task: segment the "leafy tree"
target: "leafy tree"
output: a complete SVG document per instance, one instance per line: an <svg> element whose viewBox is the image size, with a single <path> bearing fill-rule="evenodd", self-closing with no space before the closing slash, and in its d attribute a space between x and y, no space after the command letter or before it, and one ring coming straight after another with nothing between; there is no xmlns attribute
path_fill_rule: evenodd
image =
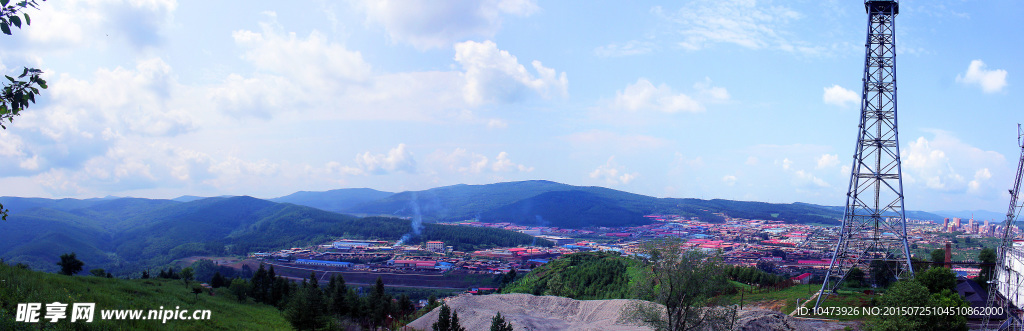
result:
<svg viewBox="0 0 1024 331"><path fill-rule="evenodd" d="M647 301L633 301L623 307L622 322L645 325L660 330L726 329L731 328L733 313L731 309L713 307L715 298L730 289L720 255L707 253L701 250L682 250L679 239L672 238L659 241L648 242L641 246L638 256L645 263L644 278L635 288L637 297Z"/></svg>
<svg viewBox="0 0 1024 331"><path fill-rule="evenodd" d="M942 249L936 249L932 251L931 252L931 261L933 264L940 265L944 264L945 260L945 251Z"/></svg>
<svg viewBox="0 0 1024 331"><path fill-rule="evenodd" d="M216 288L222 287L225 286L225 279L223 275L221 275L219 271L217 271L212 278L210 283L211 287Z"/></svg>
<svg viewBox="0 0 1024 331"><path fill-rule="evenodd" d="M978 262L989 265L983 265L977 279L982 288L987 290L989 285L988 281L991 280L994 275L993 271L996 260L996 252L994 248L983 248L978 255Z"/></svg>
<svg viewBox="0 0 1024 331"><path fill-rule="evenodd" d="M246 301L248 289L248 283L244 279L236 278L231 281L229 288L229 291L236 296L239 303Z"/></svg>
<svg viewBox="0 0 1024 331"><path fill-rule="evenodd" d="M756 268L766 273L771 273L775 272L776 267L775 263L768 261L762 261L764 260L756 262Z"/></svg>
<svg viewBox="0 0 1024 331"><path fill-rule="evenodd" d="M968 307L967 303L952 290L946 289L934 294L929 294L927 287L916 280L902 280L895 283L879 298L877 307ZM945 315L940 314L936 315L908 314L906 315L886 315L878 316L867 325L869 329L876 330L967 330L966 321L966 316L957 314Z"/></svg>
<svg viewBox="0 0 1024 331"><path fill-rule="evenodd" d="M895 277L896 271L899 266L895 261L872 260L869 265L871 276L871 280L875 286L884 288L887 287L896 280Z"/></svg>
<svg viewBox="0 0 1024 331"><path fill-rule="evenodd" d="M848 273L844 281L847 286L854 287L863 287L863 283L865 274L861 269L857 267L852 267Z"/></svg>
<svg viewBox="0 0 1024 331"><path fill-rule="evenodd" d="M929 324L933 330L968 330L967 325L967 316L960 314L941 314L933 316ZM954 291L949 289L945 289L941 292L932 294L932 305L939 307L958 307L965 308L970 305Z"/></svg>
<svg viewBox="0 0 1024 331"><path fill-rule="evenodd" d="M182 270L179 275L187 286L189 282L194 279L194 272L192 268L188 267L183 269Z"/></svg>
<svg viewBox="0 0 1024 331"><path fill-rule="evenodd" d="M894 283L880 298L877 306L882 307L924 307L929 305L931 297L926 286L915 280L904 280ZM927 319L922 315L912 314L910 315L887 315L879 316L872 324L872 329L883 330L918 330L925 329L927 325Z"/></svg>
<svg viewBox="0 0 1024 331"><path fill-rule="evenodd" d="M16 78L5 75L6 81L0 91L0 128L5 129L4 121L12 123L15 116L20 115L21 111L28 107L30 102L35 104L35 96L40 94L39 89L47 89L47 82L40 77L43 72L39 69L24 67L22 74ZM23 11L30 8L38 9L38 4L36 0L24 0L11 4L9 0L0 0L0 32L12 36L12 27L22 28L22 24L31 25L31 17ZM0 203L0 219L7 220L9 210ZM27 77L27 81L22 79Z"/></svg>
<svg viewBox="0 0 1024 331"><path fill-rule="evenodd" d="M96 269L95 269L90 270L90 272L93 276L100 277L105 277L107 273L106 273L104 269L98 268Z"/></svg>
<svg viewBox="0 0 1024 331"><path fill-rule="evenodd" d="M492 322L490 327L490 331L513 331L513 328L510 322L506 321L498 311L495 316L492 318Z"/></svg>
<svg viewBox="0 0 1024 331"><path fill-rule="evenodd" d="M83 269L84 263L76 258L76 253L73 252L69 254L64 254L60 256L60 262L57 263L61 269L60 273L64 275L70 276L79 272Z"/></svg>
<svg viewBox="0 0 1024 331"><path fill-rule="evenodd" d="M945 290L955 290L956 284L956 274L951 270L947 268L931 268L917 275L916 280L926 287L930 293L939 293Z"/></svg>
<svg viewBox="0 0 1024 331"><path fill-rule="evenodd" d="M141 279L149 279L150 277L150 275L147 269L142 272Z"/></svg>
<svg viewBox="0 0 1024 331"><path fill-rule="evenodd" d="M204 289L201 285L198 284L194 284L191 288L191 292L194 294L196 302L198 299L198 294L202 293Z"/></svg>

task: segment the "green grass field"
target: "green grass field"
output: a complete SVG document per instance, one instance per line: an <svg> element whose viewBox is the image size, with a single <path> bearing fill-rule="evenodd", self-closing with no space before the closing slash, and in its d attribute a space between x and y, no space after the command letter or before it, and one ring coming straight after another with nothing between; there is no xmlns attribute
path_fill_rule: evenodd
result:
<svg viewBox="0 0 1024 331"><path fill-rule="evenodd" d="M26 270L0 264L0 330L56 329L135 330L290 330L291 326L275 307L250 302L240 303L224 289L218 289L212 296L206 292L197 296L180 280L159 279L133 280L87 276L67 276ZM70 323L70 317L51 324L47 319L37 323L14 322L18 303L37 303L96 303L96 310L93 323L80 322ZM158 309L162 306L166 309L194 310L210 310L210 320L168 320L165 324L158 320L101 320L100 310L113 309L136 309L141 310ZM69 304L68 317L72 314Z"/></svg>

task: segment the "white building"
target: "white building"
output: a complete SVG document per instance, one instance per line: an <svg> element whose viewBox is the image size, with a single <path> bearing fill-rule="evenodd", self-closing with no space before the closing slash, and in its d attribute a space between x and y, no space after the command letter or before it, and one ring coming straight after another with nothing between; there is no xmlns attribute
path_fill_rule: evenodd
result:
<svg viewBox="0 0 1024 331"><path fill-rule="evenodd" d="M445 249L444 242L438 241L428 241L426 244L426 250L437 253L442 253L442 255L445 251Z"/></svg>

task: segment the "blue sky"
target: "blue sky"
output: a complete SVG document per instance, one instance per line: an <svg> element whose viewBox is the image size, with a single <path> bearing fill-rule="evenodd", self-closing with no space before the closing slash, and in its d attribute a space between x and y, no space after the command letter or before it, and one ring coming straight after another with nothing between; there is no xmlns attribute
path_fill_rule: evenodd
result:
<svg viewBox="0 0 1024 331"><path fill-rule="evenodd" d="M0 39L0 69L9 74L29 65L43 69L50 84L40 101L0 134L0 183L5 195L52 197L126 196L172 198L181 195L250 195L267 198L304 190L368 187L388 191L417 190L446 185L541 179L577 185L596 185L653 196L844 204L855 140L867 18L861 1L797 1L709 0L660 2L491 0L487 1L241 1L91 0L46 2L32 14L32 25ZM1015 141L1022 97L1015 79L1021 68L1023 6L1013 1L903 1L897 25L900 144L908 210L1005 210L1020 150Z"/></svg>

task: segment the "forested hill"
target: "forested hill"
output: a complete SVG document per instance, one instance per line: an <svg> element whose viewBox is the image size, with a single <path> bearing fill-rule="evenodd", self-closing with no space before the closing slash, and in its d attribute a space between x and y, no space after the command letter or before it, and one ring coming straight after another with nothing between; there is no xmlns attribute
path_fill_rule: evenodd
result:
<svg viewBox="0 0 1024 331"><path fill-rule="evenodd" d="M677 214L716 222L722 219L717 213L723 213L732 217L774 220L797 223L837 224L843 213L842 207L829 207L803 203L777 204L744 201L658 198L600 187L586 186L575 186L548 181L520 181L480 185L454 185L419 191L409 191L391 194L379 199L341 207L335 211L354 214L392 215L415 218L417 209L426 221L458 221L472 219L489 222L512 222L525 225L543 225L567 228L578 228L598 226L628 226L642 224L650 221L637 216L652 214ZM296 194L278 199L289 198L289 202L311 206L319 206L318 196L349 194L344 189L325 192L302 192L301 198ZM940 216L922 212L907 212L917 219L941 220Z"/></svg>
<svg viewBox="0 0 1024 331"><path fill-rule="evenodd" d="M86 269L103 268L117 275L137 273L144 269L163 265L177 258L200 255L244 254L256 251L320 244L341 237L364 239L396 240L413 230L409 220L383 217L362 218L290 204L277 203L245 196L209 198L187 202L125 198L121 199L88 201L68 199L47 201L31 200L34 204L19 205L19 199L0 198L0 202L13 211L7 221L0 221L0 257L11 263L26 263L36 270L55 271L58 258L61 254L73 252L87 264ZM427 224L418 240L442 240L460 250L472 250L497 246L512 246L533 243L533 237L520 233L497 229L450 226ZM543 240L540 244L551 244Z"/></svg>

